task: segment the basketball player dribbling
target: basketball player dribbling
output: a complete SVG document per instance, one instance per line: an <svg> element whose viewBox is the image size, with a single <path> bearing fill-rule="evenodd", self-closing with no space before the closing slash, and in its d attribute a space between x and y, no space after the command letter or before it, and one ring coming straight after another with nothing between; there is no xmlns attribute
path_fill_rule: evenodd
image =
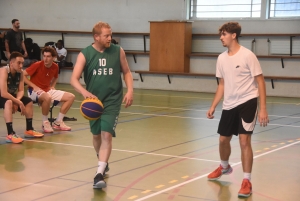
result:
<svg viewBox="0 0 300 201"><path fill-rule="evenodd" d="M90 121L90 128L93 135L93 144L98 157L98 166L94 181L93 188L105 188L106 184L104 180L104 175L108 170L108 162L112 148L112 137L115 137L115 130L122 102L124 102L126 107L130 106L133 101L133 79L126 58L124 50L118 45L111 44L112 32L110 25L103 22L99 22L94 25L92 32L94 40L94 43L81 51L78 56L71 79L72 86L86 98L98 98L104 104L104 111L100 119ZM121 76L121 70L127 87L127 92L123 99L123 90ZM84 73L84 80L86 84L86 89L80 84L79 79L83 71Z"/></svg>

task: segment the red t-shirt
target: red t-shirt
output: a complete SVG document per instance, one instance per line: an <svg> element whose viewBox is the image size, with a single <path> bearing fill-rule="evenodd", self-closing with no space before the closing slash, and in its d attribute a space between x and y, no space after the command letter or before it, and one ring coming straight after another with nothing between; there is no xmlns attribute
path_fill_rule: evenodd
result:
<svg viewBox="0 0 300 201"><path fill-rule="evenodd" d="M44 62L45 61L40 61L33 64L29 67L26 70L26 71L30 77L30 81L40 88L41 89L47 92L48 91L50 90L50 84L53 78L58 78L58 71L59 69L57 64L53 63L51 67L49 68L45 67Z"/></svg>

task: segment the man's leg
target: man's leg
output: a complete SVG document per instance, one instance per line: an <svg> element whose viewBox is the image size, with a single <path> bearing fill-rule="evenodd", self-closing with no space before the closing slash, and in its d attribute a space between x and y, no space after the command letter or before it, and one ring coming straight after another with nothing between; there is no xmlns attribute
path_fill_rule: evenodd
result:
<svg viewBox="0 0 300 201"><path fill-rule="evenodd" d="M238 192L238 196L241 197L249 197L252 193L252 185L250 181L251 181L251 176L253 161L253 153L251 143L251 134L240 134L239 137L240 144L241 150L241 158L244 175L244 178L241 187L240 191Z"/></svg>
<svg viewBox="0 0 300 201"><path fill-rule="evenodd" d="M112 150L112 134L108 133L110 132L102 131L100 135L93 135L93 143L96 153L98 153L98 166L96 175L94 179L94 188L105 188L106 186L103 176L105 173L108 163L109 158Z"/></svg>
<svg viewBox="0 0 300 201"><path fill-rule="evenodd" d="M48 93L51 94L53 100L56 100L61 102L62 104L60 111L60 112L58 115L58 116L53 124L53 128L56 129L60 130L67 131L71 130L71 127L65 125L65 124L63 121L63 119L65 115L68 111L72 105L75 99L75 98L74 94L71 93L58 90L50 90L52 91Z"/></svg>
<svg viewBox="0 0 300 201"><path fill-rule="evenodd" d="M62 102L62 105L60 111L61 113L66 114L72 105L75 99L75 95L71 93L67 92L65 92L60 101Z"/></svg>
<svg viewBox="0 0 300 201"><path fill-rule="evenodd" d="M27 97L22 97L21 101L22 101L25 106L26 112L26 116L25 114L26 120L26 129L24 133L25 135L25 137L31 137L29 138L38 137L42 137L45 135L34 130L32 123L33 115L33 103L31 99Z"/></svg>
<svg viewBox="0 0 300 201"><path fill-rule="evenodd" d="M244 173L250 173L252 172L253 158L253 153L251 143L251 134L240 134L239 137L241 152L241 158L243 170Z"/></svg>
<svg viewBox="0 0 300 201"><path fill-rule="evenodd" d="M229 161L229 159L231 152L231 147L230 142L232 138L232 136L221 136L220 134L219 143L219 149L220 157L222 161Z"/></svg>
<svg viewBox="0 0 300 201"><path fill-rule="evenodd" d="M5 104L4 105L4 118L6 123L7 129L7 134L8 134L6 138L6 142L18 144L23 142L23 139L19 136L15 134L13 130L12 115L12 108L13 104L11 100L6 100Z"/></svg>
<svg viewBox="0 0 300 201"><path fill-rule="evenodd" d="M41 106L42 110L42 118L43 124L42 122L42 127L45 133L52 133L53 131L53 130L48 119L48 117L50 106L52 99L51 101L51 96L47 93L42 93L38 98L39 105Z"/></svg>

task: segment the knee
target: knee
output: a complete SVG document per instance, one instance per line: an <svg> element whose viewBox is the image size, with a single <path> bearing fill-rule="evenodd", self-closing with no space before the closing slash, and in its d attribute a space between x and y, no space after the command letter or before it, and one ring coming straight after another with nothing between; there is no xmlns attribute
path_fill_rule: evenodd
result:
<svg viewBox="0 0 300 201"><path fill-rule="evenodd" d="M251 147L251 143L249 139L248 141L247 137L246 139L240 139L239 142L240 140L240 145L241 149L245 149L249 147Z"/></svg>
<svg viewBox="0 0 300 201"><path fill-rule="evenodd" d="M93 140L95 141L99 141L100 140L101 142L101 134L97 135L93 135Z"/></svg>
<svg viewBox="0 0 300 201"><path fill-rule="evenodd" d="M5 103L5 109L12 108L13 103L12 100L7 100Z"/></svg>
<svg viewBox="0 0 300 201"><path fill-rule="evenodd" d="M68 93L68 100L71 100L69 101L74 102L75 98L75 95L71 93Z"/></svg>
<svg viewBox="0 0 300 201"><path fill-rule="evenodd" d="M51 103L51 96L45 93L43 95L39 97L39 102L46 102Z"/></svg>
<svg viewBox="0 0 300 201"><path fill-rule="evenodd" d="M26 107L31 108L33 107L33 102L32 101L30 102L26 105Z"/></svg>
<svg viewBox="0 0 300 201"><path fill-rule="evenodd" d="M230 139L232 139L230 137L220 136L219 141L220 145L225 145L230 143Z"/></svg>
<svg viewBox="0 0 300 201"><path fill-rule="evenodd" d="M101 135L101 140L106 142L109 143L112 141L112 135L108 132L102 132Z"/></svg>

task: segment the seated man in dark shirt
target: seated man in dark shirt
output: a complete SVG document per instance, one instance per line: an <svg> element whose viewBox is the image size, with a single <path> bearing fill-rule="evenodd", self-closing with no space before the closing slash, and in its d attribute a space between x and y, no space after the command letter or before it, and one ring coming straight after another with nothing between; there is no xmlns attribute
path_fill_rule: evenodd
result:
<svg viewBox="0 0 300 201"><path fill-rule="evenodd" d="M39 46L35 43L32 42L34 41L30 38L26 38L24 42L28 55L25 59L24 63L24 67L27 67L31 65L31 64L41 60L41 51Z"/></svg>

